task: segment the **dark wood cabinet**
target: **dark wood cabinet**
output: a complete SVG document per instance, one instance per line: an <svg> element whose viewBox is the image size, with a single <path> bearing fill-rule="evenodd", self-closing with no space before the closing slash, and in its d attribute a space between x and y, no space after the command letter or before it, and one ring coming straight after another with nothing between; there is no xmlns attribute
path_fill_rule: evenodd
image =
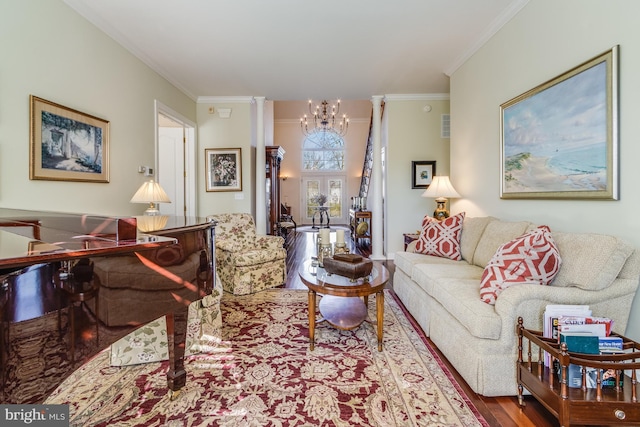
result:
<svg viewBox="0 0 640 427"><path fill-rule="evenodd" d="M281 162L284 158L285 150L279 146L266 146L266 197L267 233L273 235L279 235L279 219L281 215L280 190L280 178L279 180Z"/></svg>

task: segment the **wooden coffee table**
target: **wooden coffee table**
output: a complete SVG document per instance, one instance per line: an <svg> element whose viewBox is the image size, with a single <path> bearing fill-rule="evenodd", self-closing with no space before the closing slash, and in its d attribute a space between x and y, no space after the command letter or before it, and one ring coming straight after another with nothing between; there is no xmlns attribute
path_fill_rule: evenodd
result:
<svg viewBox="0 0 640 427"><path fill-rule="evenodd" d="M360 278L355 281L350 281L347 277L327 273L322 267L312 267L312 261L308 260L299 267L299 275L304 284L309 288L308 308L309 312L309 334L310 350L314 350L315 324L324 321L341 330L350 330L356 328L367 319L368 296L376 293L376 321L378 344L378 351L382 351L384 308L384 296L383 291L389 278L389 272L381 263L374 261L371 274L365 278ZM322 317L316 321L316 294L322 295L318 308Z"/></svg>

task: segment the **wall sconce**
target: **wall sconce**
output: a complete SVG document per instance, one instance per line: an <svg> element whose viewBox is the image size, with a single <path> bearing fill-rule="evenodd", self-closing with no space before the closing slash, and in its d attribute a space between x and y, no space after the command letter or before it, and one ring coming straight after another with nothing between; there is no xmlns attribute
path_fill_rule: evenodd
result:
<svg viewBox="0 0 640 427"><path fill-rule="evenodd" d="M285 181L289 178L288 175L285 175L281 176L282 181Z"/></svg>

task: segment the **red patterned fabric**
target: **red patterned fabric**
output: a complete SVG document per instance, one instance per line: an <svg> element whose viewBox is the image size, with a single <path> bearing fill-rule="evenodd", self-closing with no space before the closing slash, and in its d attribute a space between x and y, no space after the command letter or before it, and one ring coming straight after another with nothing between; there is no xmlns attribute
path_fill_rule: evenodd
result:
<svg viewBox="0 0 640 427"><path fill-rule="evenodd" d="M481 281L480 298L488 304L495 304L497 297L503 290L512 285L525 283L532 284L548 285L558 272L561 264L561 259L559 251L551 235L549 227L541 226L535 230L500 246L484 270Z"/></svg>
<svg viewBox="0 0 640 427"><path fill-rule="evenodd" d="M464 211L456 215L440 221L427 215L424 218L422 224L422 231L416 245L416 252L423 254L449 258L456 261L462 259L460 248L460 237L462 229L462 225L465 215Z"/></svg>

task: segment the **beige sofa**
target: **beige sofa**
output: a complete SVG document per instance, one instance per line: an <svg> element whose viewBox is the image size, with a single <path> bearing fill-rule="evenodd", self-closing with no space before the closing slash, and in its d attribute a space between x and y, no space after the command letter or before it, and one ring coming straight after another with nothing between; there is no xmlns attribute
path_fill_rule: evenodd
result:
<svg viewBox="0 0 640 427"><path fill-rule="evenodd" d="M614 331L624 334L632 304L640 279L640 253L619 238L605 235L551 232L563 260L560 270L550 286L523 284L508 287L498 297L494 306L480 300L480 280L484 269L500 245L536 228L534 224L527 222L508 222L489 217L464 219L460 241L462 260L458 261L414 253L415 244L409 246L406 251L396 253L393 286L397 295L425 332L476 393L487 396L517 395L515 363L517 356L516 322L519 315L523 317L525 327L542 331L543 313L547 304L589 304L594 316L605 316L614 319Z"/></svg>

